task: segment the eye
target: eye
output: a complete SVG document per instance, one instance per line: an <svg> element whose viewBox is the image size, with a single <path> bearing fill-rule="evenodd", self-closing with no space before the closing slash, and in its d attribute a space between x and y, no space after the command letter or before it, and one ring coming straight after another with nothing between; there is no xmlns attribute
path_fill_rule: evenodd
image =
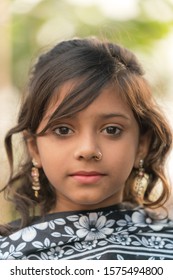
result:
<svg viewBox="0 0 173 280"><path fill-rule="evenodd" d="M73 134L72 128L71 130L69 127L63 126L59 126L61 127L56 127L58 128L54 129L54 133L55 133L60 136L67 136Z"/></svg>
<svg viewBox="0 0 173 280"><path fill-rule="evenodd" d="M105 128L102 130L105 134L116 136L120 135L122 131L123 130L116 126L109 126Z"/></svg>

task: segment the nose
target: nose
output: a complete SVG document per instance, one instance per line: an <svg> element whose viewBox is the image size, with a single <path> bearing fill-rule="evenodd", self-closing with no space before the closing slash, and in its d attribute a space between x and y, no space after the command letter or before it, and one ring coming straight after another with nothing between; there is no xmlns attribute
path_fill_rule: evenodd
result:
<svg viewBox="0 0 173 280"><path fill-rule="evenodd" d="M93 160L99 160L102 158L98 159L98 158L101 153L102 156L101 150L100 150L96 135L87 135L85 134L84 136L79 138L78 140L79 140L76 146L76 151L75 149L74 155L75 159L80 160L88 160L86 161Z"/></svg>

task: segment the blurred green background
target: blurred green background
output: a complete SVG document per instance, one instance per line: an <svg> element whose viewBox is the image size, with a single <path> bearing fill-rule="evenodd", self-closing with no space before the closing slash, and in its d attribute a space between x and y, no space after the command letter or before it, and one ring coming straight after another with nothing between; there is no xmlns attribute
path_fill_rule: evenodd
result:
<svg viewBox="0 0 173 280"><path fill-rule="evenodd" d="M173 0L62 0L0 0L0 111L0 188L2 188L8 177L8 164L3 145L4 135L11 126L15 124L16 118L20 105L20 101L25 88L29 68L39 53L60 41L75 37L97 36L101 38L106 38L114 42L121 44L135 52L143 65L146 72L146 77L150 82L154 93L170 121L172 126L173 114L173 4ZM13 217L11 207L5 201L2 194L0 196L0 203L2 211L0 213L0 222L9 220ZM173 180L173 157L171 153L168 161L167 168L171 183Z"/></svg>

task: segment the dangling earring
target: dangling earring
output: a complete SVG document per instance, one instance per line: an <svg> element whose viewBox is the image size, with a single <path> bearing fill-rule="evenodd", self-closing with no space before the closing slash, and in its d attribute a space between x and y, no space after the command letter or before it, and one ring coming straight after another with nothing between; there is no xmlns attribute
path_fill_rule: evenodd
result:
<svg viewBox="0 0 173 280"><path fill-rule="evenodd" d="M34 195L37 199L38 197L40 188L42 187L40 187L39 176L38 164L35 160L35 159L32 160L33 166L31 170L32 182L32 188L34 191Z"/></svg>
<svg viewBox="0 0 173 280"><path fill-rule="evenodd" d="M145 174L145 169L143 168L144 162L145 161L141 159L139 163L139 169L138 169L136 177L134 178L134 182L132 183L131 192L132 194L139 203L142 203L143 201L146 190L149 184L150 179L148 174L146 172Z"/></svg>

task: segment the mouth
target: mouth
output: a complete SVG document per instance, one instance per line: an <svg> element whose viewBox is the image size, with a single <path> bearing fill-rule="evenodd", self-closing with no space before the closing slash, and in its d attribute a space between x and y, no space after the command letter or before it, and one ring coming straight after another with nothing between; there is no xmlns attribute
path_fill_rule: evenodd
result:
<svg viewBox="0 0 173 280"><path fill-rule="evenodd" d="M99 182L102 178L106 176L106 174L101 173L94 171L87 172L85 171L79 171L77 172L76 172L72 174L70 174L70 178L71 177L76 181L83 184L93 184Z"/></svg>

